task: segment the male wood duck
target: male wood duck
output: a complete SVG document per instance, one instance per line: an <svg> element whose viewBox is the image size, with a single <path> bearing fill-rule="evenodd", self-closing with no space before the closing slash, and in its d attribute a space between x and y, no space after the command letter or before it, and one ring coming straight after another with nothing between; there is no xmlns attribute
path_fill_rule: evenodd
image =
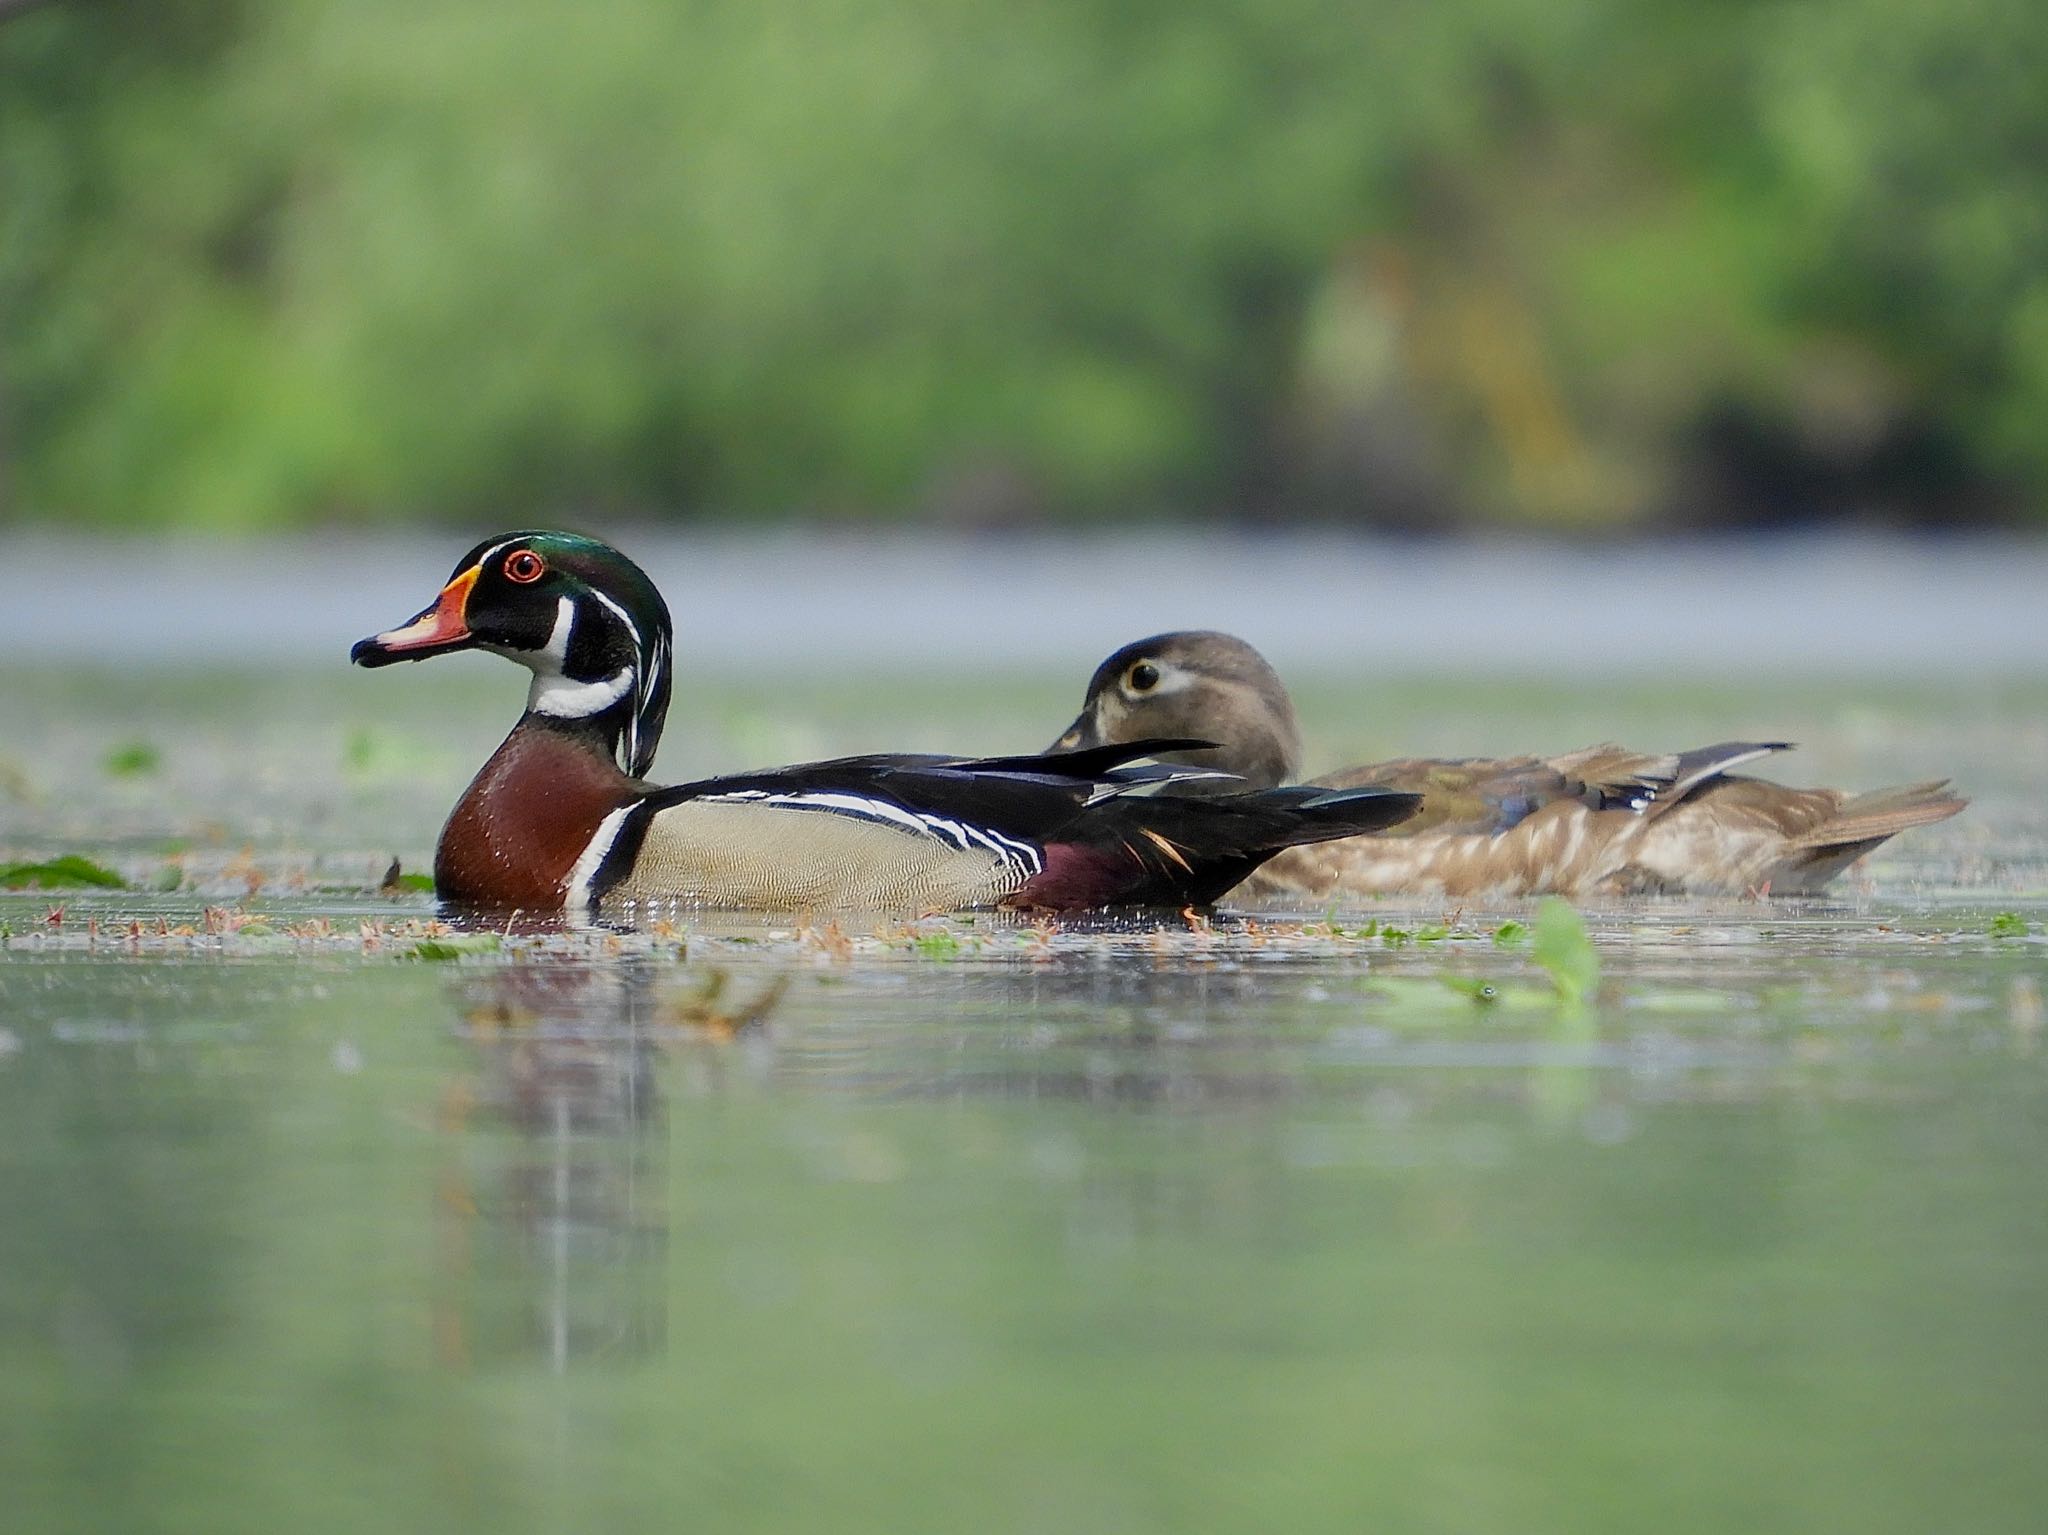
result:
<svg viewBox="0 0 2048 1535"><path fill-rule="evenodd" d="M1322 903L1341 896L1391 894L1459 898L1647 894L1807 894L1900 830L1944 820L1967 805L1942 780L1851 795L1835 789L1795 789L1729 772L1736 766L1790 747L1784 742L1732 742L1675 754L1638 753L1607 744L1552 758L1399 760L1346 769L1311 781L1326 788L1381 786L1421 793L1423 810L1383 837L1334 841L1281 854L1260 868L1239 898ZM1120 649L1096 669L1080 715L1049 751L1087 750L1144 737L1193 738L1220 743L1200 754L1162 751L1161 761L1202 761L1256 786L1291 782L1298 774L1300 743L1294 708L1278 676L1254 647L1228 634L1194 631L1158 635Z"/></svg>
<svg viewBox="0 0 2048 1535"><path fill-rule="evenodd" d="M1372 832L1415 812L1415 793L1376 786L1341 790L1263 785L1245 792L1193 796L1163 791L1220 776L1212 769L1136 764L1139 758L1200 743L1132 741L1064 756L973 760L926 756L861 756L658 788L645 783L671 698L671 630L668 608L647 575L616 549L578 534L530 530L489 538L465 555L433 604L402 626L358 642L351 659L368 668L478 648L515 660L533 675L524 714L459 800L438 842L436 892L446 902L588 915L608 900L774 910L916 912L993 905L1060 911L1112 905L1206 905L1286 846Z"/></svg>

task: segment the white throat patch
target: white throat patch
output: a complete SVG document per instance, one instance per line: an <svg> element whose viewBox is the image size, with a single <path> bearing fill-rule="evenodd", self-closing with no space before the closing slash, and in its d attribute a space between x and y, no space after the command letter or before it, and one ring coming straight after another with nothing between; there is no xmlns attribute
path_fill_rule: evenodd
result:
<svg viewBox="0 0 2048 1535"><path fill-rule="evenodd" d="M587 683L574 682L558 673L544 674L536 671L529 693L528 708L531 712L562 718L582 718L598 714L613 706L632 689L633 669L628 665L609 678Z"/></svg>
<svg viewBox="0 0 2048 1535"><path fill-rule="evenodd" d="M567 595L559 599L556 619L547 642L540 650L521 657L534 673L528 700L528 711L560 718L581 718L595 715L613 706L632 689L634 671L629 665L611 677L593 682L576 682L561 673L576 618L575 604Z"/></svg>

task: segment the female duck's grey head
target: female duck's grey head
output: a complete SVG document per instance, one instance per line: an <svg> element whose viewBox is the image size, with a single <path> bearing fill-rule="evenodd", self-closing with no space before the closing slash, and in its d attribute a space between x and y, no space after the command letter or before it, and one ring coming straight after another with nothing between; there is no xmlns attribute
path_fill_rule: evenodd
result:
<svg viewBox="0 0 2048 1535"><path fill-rule="evenodd" d="M533 674L527 710L547 717L595 721L623 769L638 778L651 768L670 698L670 618L659 592L637 565L606 544L581 535L548 531L506 533L481 543L461 560L435 603L404 626L358 642L351 655L358 664L374 667L477 647L524 664Z"/></svg>
<svg viewBox="0 0 2048 1535"><path fill-rule="evenodd" d="M1283 683L1263 657L1242 639L1212 631L1182 631L1153 636L1116 651L1093 673L1081 713L1049 750L1061 751L1154 738L1193 738L1218 742L1215 750L1178 754L1168 758L1220 769L1255 787L1268 787L1295 779L1299 772L1300 744L1296 715Z"/></svg>

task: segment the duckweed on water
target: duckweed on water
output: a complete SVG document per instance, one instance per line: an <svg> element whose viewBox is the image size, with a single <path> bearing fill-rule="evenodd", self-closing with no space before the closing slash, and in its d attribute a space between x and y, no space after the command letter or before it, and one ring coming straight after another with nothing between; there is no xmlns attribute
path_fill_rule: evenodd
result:
<svg viewBox="0 0 2048 1535"><path fill-rule="evenodd" d="M1333 915L1326 914L1323 922L1311 928L1315 935L1326 938L1359 941L1376 940L1388 947L1400 947L1410 943L1426 944L1477 935L1459 931L1446 923L1425 924L1408 928L1374 919L1357 926L1347 927L1336 921Z"/></svg>

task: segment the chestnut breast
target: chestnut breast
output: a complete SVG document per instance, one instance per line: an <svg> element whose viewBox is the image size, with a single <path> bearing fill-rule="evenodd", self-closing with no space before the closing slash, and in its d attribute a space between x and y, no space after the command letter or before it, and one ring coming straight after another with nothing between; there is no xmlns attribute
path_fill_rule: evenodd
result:
<svg viewBox="0 0 2048 1535"><path fill-rule="evenodd" d="M454 809L442 833L435 864L436 892L442 899L532 910L553 910L562 907L568 877L607 814L638 797L641 789L583 737L531 714L515 728L474 779Z"/></svg>

